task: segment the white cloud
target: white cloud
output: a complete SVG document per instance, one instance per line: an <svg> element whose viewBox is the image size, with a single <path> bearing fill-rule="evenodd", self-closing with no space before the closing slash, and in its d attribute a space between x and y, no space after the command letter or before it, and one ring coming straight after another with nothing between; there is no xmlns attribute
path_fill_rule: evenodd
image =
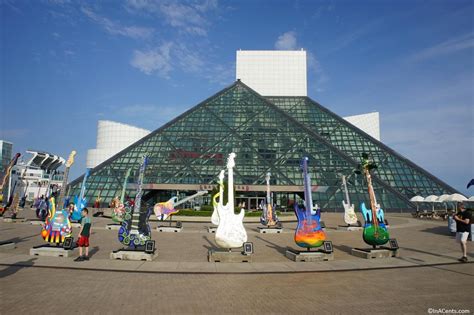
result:
<svg viewBox="0 0 474 315"><path fill-rule="evenodd" d="M160 76L165 78L169 78L169 73L172 69L171 58L170 54L173 43L168 42L152 50L145 51L135 50L131 61L131 65L146 74L150 75L156 72Z"/></svg>
<svg viewBox="0 0 474 315"><path fill-rule="evenodd" d="M414 54L408 58L408 61L417 62L423 61L429 59L443 55L451 54L452 53L467 49L471 49L474 48L474 33L470 33L460 36L456 37L433 46L422 50Z"/></svg>
<svg viewBox="0 0 474 315"><path fill-rule="evenodd" d="M277 41L275 43L275 49L280 50L293 50L297 49L297 44L296 33L293 31L288 31L278 37Z"/></svg>
<svg viewBox="0 0 474 315"><path fill-rule="evenodd" d="M191 2L167 0L163 1L153 0L127 0L127 8L132 11L156 14L164 18L164 21L169 25L179 30L180 32L193 35L203 36L207 36L208 29L210 24L207 14L214 10L216 10L218 5L216 0L209 0L198 2Z"/></svg>
<svg viewBox="0 0 474 315"><path fill-rule="evenodd" d="M82 6L81 11L92 20L100 25L110 34L115 35L119 35L135 39L147 39L153 35L154 29L152 28L133 26L123 26L116 22L114 22L107 18L100 16L88 8Z"/></svg>

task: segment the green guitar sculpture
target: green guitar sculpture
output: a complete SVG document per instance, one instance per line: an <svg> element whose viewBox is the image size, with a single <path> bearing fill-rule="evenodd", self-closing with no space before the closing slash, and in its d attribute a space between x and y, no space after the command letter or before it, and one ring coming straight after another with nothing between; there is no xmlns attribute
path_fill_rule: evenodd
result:
<svg viewBox="0 0 474 315"><path fill-rule="evenodd" d="M365 152L362 156L362 162L360 166L361 171L357 171L357 173L363 172L366 178L367 182L370 201L370 209L367 209L364 202L361 203L361 209L365 222L363 232L363 240L368 244L374 247L386 244L389 239L389 235L384 218L384 212L377 203L372 183L370 171L373 169L377 168L374 162L370 161L367 154Z"/></svg>

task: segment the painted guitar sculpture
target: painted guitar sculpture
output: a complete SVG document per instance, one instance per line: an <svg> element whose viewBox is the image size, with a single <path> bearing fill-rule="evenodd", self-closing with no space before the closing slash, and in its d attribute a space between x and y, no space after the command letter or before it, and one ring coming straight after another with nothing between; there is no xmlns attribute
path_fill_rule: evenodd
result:
<svg viewBox="0 0 474 315"><path fill-rule="evenodd" d="M42 229L41 235L45 241L51 243L55 244L59 244L63 243L65 238L71 236L72 229L67 208L56 212L56 207L61 204L61 202L64 198L68 177L69 172L70 168L74 162L74 158L76 154L76 151L72 151L65 165L66 167L61 188L59 200L56 204L54 197L50 198L50 210Z"/></svg>
<svg viewBox="0 0 474 315"><path fill-rule="evenodd" d="M270 186L270 178L271 174L269 171L266 176L267 193L265 202L263 205L262 215L260 219L261 224L266 226L271 227L279 225L279 220L276 215L275 207L273 203L273 201L271 197Z"/></svg>
<svg viewBox="0 0 474 315"><path fill-rule="evenodd" d="M342 180L344 188L345 194L345 200L342 201L343 206L345 211L344 214L344 220L347 225L355 225L357 222L357 217L354 210L354 204L351 204L347 187L346 178L345 176L342 176Z"/></svg>
<svg viewBox="0 0 474 315"><path fill-rule="evenodd" d="M219 225L220 219L219 220L218 209L218 203L223 204L224 184L223 182L225 171L223 170L222 169L219 175L219 192L214 195L213 198L213 212L211 218L211 223L215 225ZM219 201L216 200L219 198Z"/></svg>
<svg viewBox="0 0 474 315"><path fill-rule="evenodd" d="M86 207L87 203L87 199L85 198L84 198L86 187L86 182L90 174L90 169L87 169L85 174L83 180L81 188L80 196L75 196L74 201L75 206L74 209L73 213L71 215L71 219L77 221L81 220L82 216L81 215L82 209Z"/></svg>
<svg viewBox="0 0 474 315"><path fill-rule="evenodd" d="M145 170L148 160L147 156L143 156L139 171L137 187L137 193L134 202L128 201L125 204L125 213L123 219L122 224L118 233L118 238L121 243L132 248L136 248L144 246L146 241L151 240L151 229L148 222L149 217L151 213L151 209L147 209L143 214L140 210L141 204L141 200L143 193L142 189Z"/></svg>
<svg viewBox="0 0 474 315"><path fill-rule="evenodd" d="M131 169L129 168L126 173L122 188L121 196L119 202L115 204L114 205L114 209L112 213L112 220L115 222L122 222L124 214L125 214L125 207L124 202L125 192L130 174L131 173Z"/></svg>
<svg viewBox="0 0 474 315"><path fill-rule="evenodd" d="M376 168L376 165L368 160L368 155L364 153L363 155L361 167L367 181L370 203L370 209L367 209L364 202L361 203L361 211L365 221L363 233L363 239L367 244L371 245L375 248L378 245L383 245L387 243L389 239L389 234L386 226L384 222L384 212L377 203L372 183L370 171Z"/></svg>
<svg viewBox="0 0 474 315"><path fill-rule="evenodd" d="M5 197L3 194L3 190L5 186L9 179L12 168L16 165L18 160L21 155L20 153L16 153L8 165L8 166L5 170L5 175L4 175L0 184L0 195L1 199L0 210L0 215L3 215L4 211L9 207L3 204L4 202L8 203L9 199L9 195Z"/></svg>
<svg viewBox="0 0 474 315"><path fill-rule="evenodd" d="M224 207L223 202L223 198L219 198L218 208L219 224L216 231L215 237L217 245L222 248L238 248L243 246L243 243L247 241L247 234L243 224L243 220L245 213L243 208L237 216L234 212L234 197L233 174L233 169L235 166L235 153L231 153L228 158L227 164L228 174L228 202Z"/></svg>
<svg viewBox="0 0 474 315"><path fill-rule="evenodd" d="M187 197L183 199L178 201L178 197L173 197L167 201L166 202L162 202L155 204L154 208L154 212L158 220L164 221L165 220L169 217L179 212L180 211L176 209L177 206L197 197L202 195L207 194L207 191L199 191L193 195Z"/></svg>
<svg viewBox="0 0 474 315"><path fill-rule="evenodd" d="M326 235L320 225L320 208L313 212L312 207L311 180L308 171L308 157L303 157L301 164L301 169L303 173L304 187L305 209L301 209L296 202L295 205L295 211L298 222L294 238L297 245L308 249L318 247L320 247L326 239Z"/></svg>

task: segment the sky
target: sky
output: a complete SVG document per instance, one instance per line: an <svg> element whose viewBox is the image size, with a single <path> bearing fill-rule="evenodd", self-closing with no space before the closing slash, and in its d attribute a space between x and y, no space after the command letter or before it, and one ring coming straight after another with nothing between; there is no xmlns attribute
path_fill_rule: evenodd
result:
<svg viewBox="0 0 474 315"><path fill-rule="evenodd" d="M466 189L466 184L474 175L474 1L388 1L315 1L251 0L236 1L200 0L187 1L163 0L84 1L80 0L0 0L0 139L14 142L14 152L24 153L28 148L48 151L66 157L72 149L77 149L76 162L71 169L70 180L84 172L87 149L95 148L97 120L106 119L154 130L235 81L235 50L281 50L306 49L308 56L308 96L342 117L376 111L380 113L382 142L468 196L474 195L474 188Z"/></svg>

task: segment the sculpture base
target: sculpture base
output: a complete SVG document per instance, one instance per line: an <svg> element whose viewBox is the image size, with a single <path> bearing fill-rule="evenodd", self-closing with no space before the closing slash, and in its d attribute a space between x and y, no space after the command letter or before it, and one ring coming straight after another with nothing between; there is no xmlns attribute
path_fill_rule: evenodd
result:
<svg viewBox="0 0 474 315"><path fill-rule="evenodd" d="M25 218L18 218L4 217L3 220L3 222L8 223L20 223L25 222L28 220Z"/></svg>
<svg viewBox="0 0 474 315"><path fill-rule="evenodd" d="M217 227L207 227L208 233L216 233Z"/></svg>
<svg viewBox="0 0 474 315"><path fill-rule="evenodd" d="M29 222L32 225L40 225L44 224L44 221L43 221L39 219L30 219Z"/></svg>
<svg viewBox="0 0 474 315"><path fill-rule="evenodd" d="M119 230L121 226L121 224L117 223L111 223L113 224L108 224L106 225L106 229L111 230Z"/></svg>
<svg viewBox="0 0 474 315"><path fill-rule="evenodd" d="M358 257L368 259L377 259L384 258L399 257L399 250L397 249L393 249L386 247L379 247L374 249L372 248L367 248L363 249L357 248L353 248L351 252L352 255Z"/></svg>
<svg viewBox="0 0 474 315"><path fill-rule="evenodd" d="M264 234L269 233L267 234L274 233L282 233L283 229L284 228L278 227L258 227L259 231L262 234Z"/></svg>
<svg viewBox="0 0 474 315"><path fill-rule="evenodd" d="M183 228L182 226L159 226L155 229L159 232L181 232Z"/></svg>
<svg viewBox="0 0 474 315"><path fill-rule="evenodd" d="M151 253L148 253L143 250L125 249L119 249L119 250L111 252L110 255L110 259L120 260L141 261L153 261L158 255L155 251Z"/></svg>
<svg viewBox="0 0 474 315"><path fill-rule="evenodd" d="M208 252L208 261L211 262L222 262L233 263L252 262L252 254L247 254L249 255L244 254L242 250L236 251L232 251L228 249L210 249Z"/></svg>
<svg viewBox="0 0 474 315"><path fill-rule="evenodd" d="M1 242L0 245L0 251L7 250L15 249L16 247L16 243L12 242Z"/></svg>
<svg viewBox="0 0 474 315"><path fill-rule="evenodd" d="M51 244L48 244L44 245L36 246L30 249L30 255L33 256L41 256L60 257L68 257L73 254L73 250L71 249L64 249L63 247L50 245Z"/></svg>
<svg viewBox="0 0 474 315"><path fill-rule="evenodd" d="M299 251L288 247L285 254L286 257L296 262L310 262L327 261L334 260L334 256L332 252L330 252L330 253L320 249L319 250L305 251Z"/></svg>
<svg viewBox="0 0 474 315"><path fill-rule="evenodd" d="M337 230L355 231L360 231L364 229L360 226L348 225L342 226L344 225L339 225L337 228Z"/></svg>

